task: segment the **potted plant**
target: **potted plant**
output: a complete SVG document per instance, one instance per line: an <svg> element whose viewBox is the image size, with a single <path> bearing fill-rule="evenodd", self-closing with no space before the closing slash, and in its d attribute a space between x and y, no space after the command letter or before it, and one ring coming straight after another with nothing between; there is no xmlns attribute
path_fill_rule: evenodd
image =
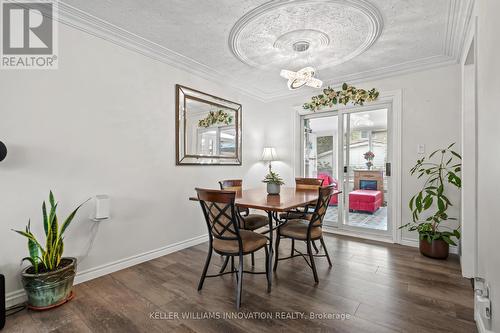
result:
<svg viewBox="0 0 500 333"><path fill-rule="evenodd" d="M366 164L368 170L371 170L372 165L373 167L373 162L372 162L375 156L373 152L371 151L367 151L367 152L363 154L365 160L367 161Z"/></svg>
<svg viewBox="0 0 500 333"><path fill-rule="evenodd" d="M417 178L425 180L422 189L413 196L409 203L409 207L412 213L412 222L405 224L399 228L406 228L410 231L418 231L419 235L419 247L422 254L428 257L440 259L447 259L449 252L449 245L457 245L452 238L460 239L459 225L455 228L448 228L440 225L443 221L456 220L456 218L448 216L447 212L452 203L448 197L448 191L452 188L461 189L461 178L458 176L461 171L461 156L456 152L452 150L454 143L445 148L437 150L431 153L428 158L425 157L417 161L416 165L410 170L410 175L417 175Z"/></svg>
<svg viewBox="0 0 500 333"><path fill-rule="evenodd" d="M80 205L65 219L63 223L59 226L56 210L58 205L55 201L52 191L50 191L49 197L50 211L47 215L47 209L45 200L42 205L43 223L46 240L44 248L31 231L30 220L24 231L12 230L24 236L28 239L28 244L29 256L22 259L29 261L32 265L22 270L22 282L28 298L28 305L30 309L41 310L48 309L62 304L72 298L72 288L77 266L76 258L66 257L62 257L64 249L64 233L71 223L80 207L88 200Z"/></svg>
<svg viewBox="0 0 500 333"><path fill-rule="evenodd" d="M267 185L267 193L273 195L279 194L280 192L280 186L284 184L284 182L282 178L276 173L270 170L268 174L266 175L264 180L262 182L266 183Z"/></svg>

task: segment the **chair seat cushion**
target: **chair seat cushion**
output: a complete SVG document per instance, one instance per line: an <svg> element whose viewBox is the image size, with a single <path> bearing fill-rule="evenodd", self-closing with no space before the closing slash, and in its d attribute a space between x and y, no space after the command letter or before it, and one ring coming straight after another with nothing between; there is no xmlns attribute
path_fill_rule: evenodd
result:
<svg viewBox="0 0 500 333"><path fill-rule="evenodd" d="M255 251L263 247L267 244L267 239L264 235L250 231L240 229L240 235L242 239L243 253L250 253ZM224 253L236 254L239 253L239 245L237 240L223 240L215 238L213 240L213 247L216 251Z"/></svg>
<svg viewBox="0 0 500 333"><path fill-rule="evenodd" d="M298 211L287 211L289 212L281 213L279 214L279 218L282 220L288 219L286 220L299 219L304 219L306 214L306 213Z"/></svg>
<svg viewBox="0 0 500 333"><path fill-rule="evenodd" d="M292 238L296 239L305 240L307 239L307 235L308 227L310 222L308 220L300 219L296 219L294 220L290 220L280 227L279 231L281 235ZM311 239L317 239L322 237L322 231L321 227L313 227L311 230Z"/></svg>
<svg viewBox="0 0 500 333"><path fill-rule="evenodd" d="M240 226L240 228L248 230L255 230L268 225L269 224L268 219L268 217L263 215L257 214L250 214L241 218L246 222Z"/></svg>

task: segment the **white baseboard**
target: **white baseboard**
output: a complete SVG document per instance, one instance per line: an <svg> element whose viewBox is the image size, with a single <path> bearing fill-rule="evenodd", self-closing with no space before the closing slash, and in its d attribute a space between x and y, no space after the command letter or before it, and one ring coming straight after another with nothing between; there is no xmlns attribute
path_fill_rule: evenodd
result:
<svg viewBox="0 0 500 333"><path fill-rule="evenodd" d="M400 244L403 245L414 247L419 247L419 241L415 239L403 238L402 237ZM455 254L459 254L458 247L459 246L456 246L450 245L449 250L450 253Z"/></svg>
<svg viewBox="0 0 500 333"><path fill-rule="evenodd" d="M82 271L78 272L75 278L75 284L79 284L126 268L163 256L200 244L208 240L208 235L202 235L196 237L172 244L160 248L122 259ZM8 308L26 301L26 295L23 289L21 289L11 292L6 295L6 307Z"/></svg>
<svg viewBox="0 0 500 333"><path fill-rule="evenodd" d="M347 236L365 239L383 242L388 243L394 243L391 237L387 236L383 236L369 233L365 233L355 232L347 230L341 230L337 228L327 226L323 226L323 231L329 233Z"/></svg>
<svg viewBox="0 0 500 333"><path fill-rule="evenodd" d="M5 305L7 309L10 307L20 304L26 301L26 295L24 289L20 289L6 294L6 301Z"/></svg>

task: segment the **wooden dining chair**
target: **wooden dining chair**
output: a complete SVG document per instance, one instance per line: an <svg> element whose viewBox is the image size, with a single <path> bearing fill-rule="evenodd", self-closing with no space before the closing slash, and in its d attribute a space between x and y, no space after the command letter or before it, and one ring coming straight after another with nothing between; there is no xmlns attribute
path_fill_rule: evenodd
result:
<svg viewBox="0 0 500 333"><path fill-rule="evenodd" d="M238 311L241 305L242 283L243 273L260 274L266 274L267 280L269 286L270 280L269 267L268 263L269 257L269 253L266 236L247 230L240 229L235 204L234 205L236 193L232 191L213 190L196 188L198 197L207 225L209 237L209 249L204 268L198 286L198 292L202 289L205 278L218 276L236 273L237 280L236 301L236 307ZM228 272L210 275L207 274L213 251L221 255L234 258L235 256L239 256L238 270L232 269ZM263 248L265 249L266 263L266 272L243 271L243 255L251 254Z"/></svg>
<svg viewBox="0 0 500 333"><path fill-rule="evenodd" d="M239 225L240 229L248 230L253 231L265 226L269 225L268 216L257 214L250 214L249 208L237 208L238 216L240 223ZM233 191L240 192L242 191L242 179L231 179L229 180L223 180L219 182L221 190ZM252 266L255 265L255 261L254 254L252 254L251 257ZM226 258L226 261L222 268L226 267L228 258ZM234 266L234 264L231 265Z"/></svg>
<svg viewBox="0 0 500 333"><path fill-rule="evenodd" d="M316 190L323 185L323 179L315 178L295 178L295 186L297 190L309 190L311 189ZM304 218L308 211L308 206L300 207L290 211L280 214L280 219L291 219Z"/></svg>
<svg viewBox="0 0 500 333"><path fill-rule="evenodd" d="M320 178L295 178L296 190L306 190L311 189L316 190L323 185L324 179ZM279 216L281 220L302 219L306 218L309 213L309 207L308 205L304 207L300 207L290 211L280 214ZM319 253L319 251L314 241L313 241L312 245L316 252ZM294 253L294 241L292 238L292 256Z"/></svg>
<svg viewBox="0 0 500 333"><path fill-rule="evenodd" d="M319 281L315 264L314 257L326 257L331 268L332 263L323 239L322 228L323 220L327 210L329 201L335 190L333 185L318 188L318 199L313 213L302 219L293 219L289 220L278 228L275 249L276 254L273 271L276 271L279 260L289 259L298 256L302 256L311 268L312 268L315 282L318 283ZM307 256L295 249L292 250L292 254L288 257L283 258L279 258L279 246L281 238L290 238L293 242L296 240L305 241L307 249ZM320 240L324 253L323 255L313 254L312 249L312 244L314 240Z"/></svg>

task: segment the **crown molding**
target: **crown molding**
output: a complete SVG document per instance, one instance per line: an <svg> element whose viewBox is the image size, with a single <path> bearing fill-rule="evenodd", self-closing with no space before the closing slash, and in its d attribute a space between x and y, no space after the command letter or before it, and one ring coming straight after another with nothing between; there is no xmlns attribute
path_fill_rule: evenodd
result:
<svg viewBox="0 0 500 333"><path fill-rule="evenodd" d="M58 13L57 20L61 23L161 62L216 83L223 83L237 92L263 102L269 102L279 100L293 96L297 96L297 92L292 92L284 89L271 92L264 91L259 88L241 84L238 80L231 76L216 70L200 62L176 52L79 9L63 2L63 1L56 2ZM472 13L474 0L449 0L449 12L447 24L446 35L443 46L443 54L431 57L393 65L364 72L360 72L324 80L325 84L334 85L347 81L351 83L379 79L428 69L458 63L464 43L465 35ZM311 95L313 91L304 91L303 95Z"/></svg>
<svg viewBox="0 0 500 333"><path fill-rule="evenodd" d="M226 85L243 94L264 102L263 96L265 93L259 89L243 87L237 83L233 77L218 71L202 63L167 48L97 17L61 1L57 1L58 16L57 20L58 22L120 46L171 66L219 84L222 82Z"/></svg>
<svg viewBox="0 0 500 333"><path fill-rule="evenodd" d="M466 32L470 22L474 5L474 0L449 0L449 8L447 24L447 31L444 46L444 55L457 59L457 63L463 48Z"/></svg>

